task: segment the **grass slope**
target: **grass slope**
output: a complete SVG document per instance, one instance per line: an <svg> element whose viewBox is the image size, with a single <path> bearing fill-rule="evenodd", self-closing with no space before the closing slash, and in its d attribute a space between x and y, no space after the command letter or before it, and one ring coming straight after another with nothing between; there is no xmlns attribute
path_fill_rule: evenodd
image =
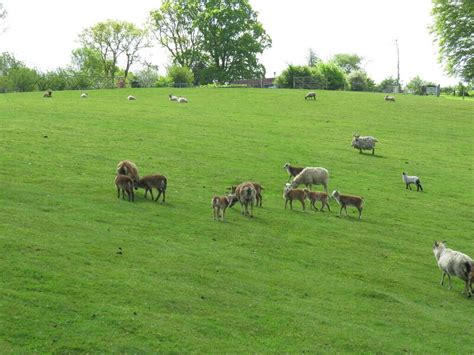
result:
<svg viewBox="0 0 474 355"><path fill-rule="evenodd" d="M473 301L462 296L463 283L455 279L452 292L438 284L441 276L431 250L434 239L446 239L449 246L473 255L473 102L430 97L397 96L397 102L384 102L382 94L319 91L317 102L303 101L304 92L296 90L186 89L173 91L190 99L188 106L167 101L168 89L135 89L131 90L91 91L88 99L79 99L79 92L55 92L52 99L43 99L40 93L0 95L0 162L1 168L0 217L1 282L0 287L0 347L3 351L104 352L196 351L201 352L318 352L472 352ZM332 213L302 212L298 203L293 211L283 209L282 188L288 176L281 166L288 161L296 165L323 166L331 172L330 189L365 196L366 206L360 223L352 210L348 218L338 218L339 208L331 201ZM167 203L145 201L141 190L134 204L118 199L113 184L116 163L125 158L137 163L142 175L156 172L168 176ZM263 208L255 209L255 219L242 218L239 205L228 211L225 223L213 222L210 201L213 194L223 194L229 185L246 180L258 181L265 186ZM379 138L375 156L360 154L349 146L354 131ZM400 172L421 176L425 192L405 191ZM125 99L131 93L138 99L132 102Z"/></svg>

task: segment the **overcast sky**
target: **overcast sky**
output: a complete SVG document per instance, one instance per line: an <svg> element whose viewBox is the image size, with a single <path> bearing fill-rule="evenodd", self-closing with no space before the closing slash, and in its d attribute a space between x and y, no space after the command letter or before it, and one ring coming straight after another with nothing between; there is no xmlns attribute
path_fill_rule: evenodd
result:
<svg viewBox="0 0 474 355"><path fill-rule="evenodd" d="M431 0L291 0L250 0L254 10L258 11L260 20L273 41L272 47L264 52L260 59L266 68L268 77L278 74L289 64L304 64L310 47L325 61L337 53L355 53L365 58L364 66L370 77L379 82L390 75L396 77L396 52L395 39L398 39L400 51L400 76L405 83L418 74L424 79L445 85L453 84L459 81L445 75L441 65L437 63L437 48L429 31L431 20ZM6 31L0 35L0 52L8 51L31 67L35 67L43 71L63 67L70 63L72 50L79 47L77 37L82 30L98 22L110 19L124 20L140 25L146 21L150 10L159 8L161 0L139 0L133 1L113 0L1 0L8 12ZM159 65L163 70L169 62L168 54L158 47L146 54L147 60Z"/></svg>

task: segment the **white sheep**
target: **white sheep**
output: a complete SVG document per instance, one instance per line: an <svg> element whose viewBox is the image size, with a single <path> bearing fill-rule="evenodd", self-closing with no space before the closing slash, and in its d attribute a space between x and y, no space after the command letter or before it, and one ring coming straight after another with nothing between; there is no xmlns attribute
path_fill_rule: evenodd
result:
<svg viewBox="0 0 474 355"><path fill-rule="evenodd" d="M449 287L450 291L452 287L451 282L451 276L456 276L465 281L465 286L464 293L471 297L473 291L472 288L472 272L474 268L473 260L467 255L457 251L447 248L444 242L435 241L433 248L434 255L437 261L438 266L442 272L442 278L440 284L443 285L445 276L448 275Z"/></svg>
<svg viewBox="0 0 474 355"><path fill-rule="evenodd" d="M136 100L136 97L135 97L131 95L130 94L127 98L127 100Z"/></svg>
<svg viewBox="0 0 474 355"><path fill-rule="evenodd" d="M328 187L329 173L327 169L320 167L306 167L294 178L291 184L291 188L297 188L301 184L305 184L305 186L311 188L311 184L322 184L327 194L328 191Z"/></svg>
<svg viewBox="0 0 474 355"><path fill-rule="evenodd" d="M384 98L385 101L391 101L395 102L395 97L386 95Z"/></svg>
<svg viewBox="0 0 474 355"><path fill-rule="evenodd" d="M86 93L82 93L80 97L83 98L88 98L88 94Z"/></svg>
<svg viewBox="0 0 474 355"><path fill-rule="evenodd" d="M305 95L305 100L310 99L316 100L316 92L310 92Z"/></svg>
<svg viewBox="0 0 474 355"><path fill-rule="evenodd" d="M420 178L416 176L408 176L404 171L402 174L402 179L403 181L406 185L406 189L410 189L411 191L411 184L415 184L417 187L417 191L421 190L422 192L423 190L421 183Z"/></svg>
<svg viewBox="0 0 474 355"><path fill-rule="evenodd" d="M361 136L358 134L354 134L352 139L351 146L356 149L359 149L360 153L362 153L362 150L372 150L372 155L374 155L375 149L375 145L378 141L377 139L371 136Z"/></svg>
<svg viewBox="0 0 474 355"><path fill-rule="evenodd" d="M184 97L179 97L177 100L178 103L188 103L188 100Z"/></svg>
<svg viewBox="0 0 474 355"><path fill-rule="evenodd" d="M172 101L178 101L178 97L175 96L171 94L169 94L169 100Z"/></svg>

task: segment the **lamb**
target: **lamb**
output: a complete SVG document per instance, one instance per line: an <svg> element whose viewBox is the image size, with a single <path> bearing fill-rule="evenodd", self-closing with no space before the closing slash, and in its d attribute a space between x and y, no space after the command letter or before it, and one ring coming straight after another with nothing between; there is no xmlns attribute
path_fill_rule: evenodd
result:
<svg viewBox="0 0 474 355"><path fill-rule="evenodd" d="M184 97L179 97L177 100L178 103L188 103L188 100Z"/></svg>
<svg viewBox="0 0 474 355"><path fill-rule="evenodd" d="M395 102L395 97L386 95L384 98L385 101L391 101Z"/></svg>
<svg viewBox="0 0 474 355"><path fill-rule="evenodd" d="M283 167L289 174L290 175L287 181L287 182L292 178L290 177L294 177L300 173L304 168L305 167L297 167L293 166L289 163L286 163Z"/></svg>
<svg viewBox="0 0 474 355"><path fill-rule="evenodd" d="M178 99L179 98L171 94L167 95L169 96L169 100L172 101L177 101Z"/></svg>
<svg viewBox="0 0 474 355"><path fill-rule="evenodd" d="M415 184L417 187L417 191L423 191L423 189L419 177L415 176L408 176L404 171L402 174L402 179L403 181L406 185L406 189L410 189L411 191L411 184Z"/></svg>
<svg viewBox="0 0 474 355"><path fill-rule="evenodd" d="M224 217L226 209L235 201L237 201L237 199L236 195L232 193L233 194L227 194L224 196L214 196L211 201L211 207L213 210L213 214L214 220L219 220L219 216L221 219L221 221L224 221Z"/></svg>
<svg viewBox="0 0 474 355"><path fill-rule="evenodd" d="M290 203L290 209L293 209L292 204L293 200L298 200L300 201L302 205L303 211L305 211L305 200L306 194L304 190L298 189L294 189L290 183L286 183L284 189L283 193L283 197L285 200L285 209L287 208L288 200Z"/></svg>
<svg viewBox="0 0 474 355"><path fill-rule="evenodd" d="M472 287L474 264L472 258L465 254L448 248L446 248L446 242L435 241L433 248L433 252L438 265L442 272L442 278L440 284L443 285L445 276L447 275L449 283L449 291L452 287L451 282L451 276L456 276L465 281L465 285L464 294L471 298L473 292Z"/></svg>
<svg viewBox="0 0 474 355"><path fill-rule="evenodd" d="M316 100L316 93L314 92L310 92L305 95L305 100L310 99Z"/></svg>
<svg viewBox="0 0 474 355"><path fill-rule="evenodd" d="M86 93L82 93L80 97L83 98L88 98L88 94Z"/></svg>
<svg viewBox="0 0 474 355"><path fill-rule="evenodd" d="M117 166L117 174L120 174L130 176L135 184L140 180L138 170L136 164L128 160L123 160L125 161L120 161Z"/></svg>
<svg viewBox="0 0 474 355"><path fill-rule="evenodd" d="M311 206L312 207L317 211L318 210L315 205L316 201L321 201L322 205L320 211L323 212L323 209L326 205L328 209L331 212L330 207L328 201L328 194L324 192L311 191L307 189L302 190L305 192L306 196L307 199L310 200Z"/></svg>
<svg viewBox="0 0 474 355"><path fill-rule="evenodd" d="M136 100L136 97L131 95L130 94L127 98L127 100Z"/></svg>
<svg viewBox="0 0 474 355"><path fill-rule="evenodd" d="M126 191L128 197L128 201L134 201L134 183L131 177L125 175L120 174L116 176L115 181L115 185L117 189L117 198L120 198L120 191L122 191L122 198L125 199L125 193Z"/></svg>
<svg viewBox="0 0 474 355"><path fill-rule="evenodd" d="M52 98L52 90L46 90L48 91L44 92L43 97L46 98Z"/></svg>
<svg viewBox="0 0 474 355"><path fill-rule="evenodd" d="M256 190L252 182L243 182L237 186L235 190L235 194L237 198L241 204L241 211L242 215L249 215L252 219L253 215L253 208L256 198ZM249 214L248 207L250 204L250 214ZM245 213L244 211L245 208Z"/></svg>
<svg viewBox="0 0 474 355"><path fill-rule="evenodd" d="M153 188L156 188L158 192L158 196L156 197L155 202L157 202L160 196L163 195L162 200L163 204L165 201L165 194L167 186L167 180L165 176L161 175L149 175L141 178L136 184L136 188L145 188L145 199L149 190L152 200L154 199L153 194Z"/></svg>
<svg viewBox="0 0 474 355"><path fill-rule="evenodd" d="M294 178L291 184L291 188L297 188L301 184L305 184L305 186L311 188L311 184L322 184L327 194L329 175L328 170L324 168L320 167L306 167Z"/></svg>
<svg viewBox="0 0 474 355"><path fill-rule="evenodd" d="M253 184L256 191L256 206L258 207L262 207L263 196L262 195L262 190L264 190L264 187L261 185L257 183L253 182L250 182ZM237 186L233 185L227 190L231 190L231 193L235 193L236 189ZM230 208L238 201L236 200L234 201L233 201L229 207Z"/></svg>
<svg viewBox="0 0 474 355"><path fill-rule="evenodd" d="M361 215L363 207L364 201L363 197L348 195L343 195L339 193L340 192L336 190L332 192L332 196L337 202L341 207L340 212L340 217L342 213L342 209L344 209L346 213L346 217L348 215L346 207L348 206L352 206L356 207L359 213L359 220L361 219Z"/></svg>
<svg viewBox="0 0 474 355"><path fill-rule="evenodd" d="M378 141L377 139L371 136L361 136L358 134L354 134L353 137L352 141L351 146L356 149L359 149L360 153L362 153L362 150L372 150L372 155L374 155L375 149L375 145Z"/></svg>

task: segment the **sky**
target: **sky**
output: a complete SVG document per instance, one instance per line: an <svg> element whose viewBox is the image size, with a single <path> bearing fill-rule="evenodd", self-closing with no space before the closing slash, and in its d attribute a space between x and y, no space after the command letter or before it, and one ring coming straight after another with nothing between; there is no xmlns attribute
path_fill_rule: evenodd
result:
<svg viewBox="0 0 474 355"><path fill-rule="evenodd" d="M313 49L320 58L326 61L333 55L339 53L351 53L364 57L363 66L371 78L378 82L390 76L397 77L397 57L395 40L398 40L400 55L400 75L402 83L407 83L418 74L423 79L444 85L452 85L460 81L444 74L442 65L438 63L437 47L428 29L432 21L431 12L431 0L284 0L250 0L253 9L257 11L259 20L272 39L272 47L264 52L260 57L269 77L280 74L289 64L300 65L306 64L309 48ZM5 30L0 36L0 52L11 52L28 66L44 71L67 66L71 61L71 51L79 47L78 36L84 29L107 19L124 20L142 26L148 18L150 10L159 8L161 0L137 0L132 2L120 0L0 0L8 12L4 26ZM157 46L144 54L146 61L159 65L163 74L170 60L167 52Z"/></svg>

